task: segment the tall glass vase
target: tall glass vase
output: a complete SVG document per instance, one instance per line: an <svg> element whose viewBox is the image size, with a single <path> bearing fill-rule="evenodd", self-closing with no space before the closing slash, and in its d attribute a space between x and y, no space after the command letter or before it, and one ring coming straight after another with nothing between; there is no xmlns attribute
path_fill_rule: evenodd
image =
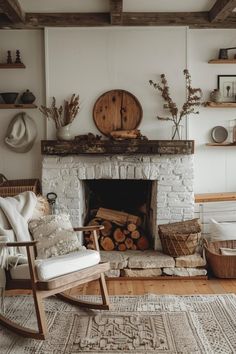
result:
<svg viewBox="0 0 236 354"><path fill-rule="evenodd" d="M183 134L183 125L180 125L176 124L178 125L174 125L172 126L172 130L171 139L174 140L182 140Z"/></svg>

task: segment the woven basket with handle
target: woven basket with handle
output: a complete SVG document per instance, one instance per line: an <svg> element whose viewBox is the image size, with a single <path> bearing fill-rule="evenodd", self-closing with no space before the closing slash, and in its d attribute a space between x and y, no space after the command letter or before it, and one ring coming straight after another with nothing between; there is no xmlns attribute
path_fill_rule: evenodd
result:
<svg viewBox="0 0 236 354"><path fill-rule="evenodd" d="M41 192L40 181L37 179L25 179L9 180L2 174L0 174L0 197L11 197L26 191L31 191L35 193L35 194L39 194Z"/></svg>
<svg viewBox="0 0 236 354"><path fill-rule="evenodd" d="M194 254L201 238L201 228L197 218L191 220L184 221L163 225L159 225L158 230L159 228L159 236L161 241L162 247L163 252L173 257L176 257L185 255L189 255Z"/></svg>

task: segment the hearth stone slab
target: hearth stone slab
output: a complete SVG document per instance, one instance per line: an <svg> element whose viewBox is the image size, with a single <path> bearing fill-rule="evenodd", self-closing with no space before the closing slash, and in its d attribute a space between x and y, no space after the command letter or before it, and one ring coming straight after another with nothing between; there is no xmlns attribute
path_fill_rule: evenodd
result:
<svg viewBox="0 0 236 354"><path fill-rule="evenodd" d="M144 251L146 252L138 251L126 251L129 255L128 260L128 268L134 268L143 269L152 268L175 267L175 263L174 258L164 254L157 251Z"/></svg>
<svg viewBox="0 0 236 354"><path fill-rule="evenodd" d="M128 269L121 270L121 276L130 277L156 277L161 275L162 274L162 270L157 268L158 269L130 269L126 268Z"/></svg>
<svg viewBox="0 0 236 354"><path fill-rule="evenodd" d="M110 262L111 271L112 270L117 270L126 268L128 263L128 254L127 256L126 252L110 251L100 251L101 256L101 260L104 262Z"/></svg>
<svg viewBox="0 0 236 354"><path fill-rule="evenodd" d="M174 258L157 251L151 250L146 251L127 251L123 252L115 251L101 251L101 260L105 262L106 261L110 262L110 266L112 270L123 269L127 267L131 269L135 268L140 269L158 269L166 267L166 268L175 266Z"/></svg>
<svg viewBox="0 0 236 354"><path fill-rule="evenodd" d="M120 277L120 270L118 269L110 269L109 271L105 272L105 275L108 277L113 278Z"/></svg>
<svg viewBox="0 0 236 354"><path fill-rule="evenodd" d="M175 266L178 268L191 268L202 267L206 265L206 261L203 259L199 253L194 253L196 254L185 256L183 256L175 258Z"/></svg>
<svg viewBox="0 0 236 354"><path fill-rule="evenodd" d="M164 268L163 270L163 274L168 275L183 276L200 276L207 275L207 271L206 269L188 268Z"/></svg>

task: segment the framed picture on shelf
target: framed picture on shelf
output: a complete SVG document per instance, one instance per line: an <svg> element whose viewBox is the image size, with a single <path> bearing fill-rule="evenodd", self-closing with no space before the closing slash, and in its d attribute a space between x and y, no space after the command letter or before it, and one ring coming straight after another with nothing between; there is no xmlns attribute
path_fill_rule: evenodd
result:
<svg viewBox="0 0 236 354"><path fill-rule="evenodd" d="M236 75L218 75L218 88L221 94L221 101L224 102L236 102Z"/></svg>

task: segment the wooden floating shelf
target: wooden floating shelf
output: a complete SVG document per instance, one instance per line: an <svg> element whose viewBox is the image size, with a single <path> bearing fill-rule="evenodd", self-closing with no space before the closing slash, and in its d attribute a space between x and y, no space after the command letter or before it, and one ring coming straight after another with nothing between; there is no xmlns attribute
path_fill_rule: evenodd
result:
<svg viewBox="0 0 236 354"><path fill-rule="evenodd" d="M206 143L206 146L223 147L229 147L236 146L236 142L234 143Z"/></svg>
<svg viewBox="0 0 236 354"><path fill-rule="evenodd" d="M16 64L18 63L7 64L6 62L5 64L1 63L0 64L0 69L22 69L26 68L24 64L22 63Z"/></svg>
<svg viewBox="0 0 236 354"><path fill-rule="evenodd" d="M0 109L16 109L20 108L29 109L37 108L38 107L34 104L0 104Z"/></svg>
<svg viewBox="0 0 236 354"><path fill-rule="evenodd" d="M150 140L130 139L128 140L119 141L109 140L104 140L84 142L80 142L75 140L71 141L47 140L41 141L41 153L44 155L61 155L82 154L105 155L122 154L126 155L139 154L181 154L188 155L194 153L194 140L182 140L178 141L170 140Z"/></svg>
<svg viewBox="0 0 236 354"><path fill-rule="evenodd" d="M214 102L208 101L203 104L205 107L218 108L236 108L236 102Z"/></svg>
<svg viewBox="0 0 236 354"><path fill-rule="evenodd" d="M227 192L223 193L210 193L196 194L195 197L195 203L211 202L226 201L235 201L236 199L236 192Z"/></svg>
<svg viewBox="0 0 236 354"><path fill-rule="evenodd" d="M211 59L213 60L209 60L208 63L211 64L236 64L236 59Z"/></svg>

